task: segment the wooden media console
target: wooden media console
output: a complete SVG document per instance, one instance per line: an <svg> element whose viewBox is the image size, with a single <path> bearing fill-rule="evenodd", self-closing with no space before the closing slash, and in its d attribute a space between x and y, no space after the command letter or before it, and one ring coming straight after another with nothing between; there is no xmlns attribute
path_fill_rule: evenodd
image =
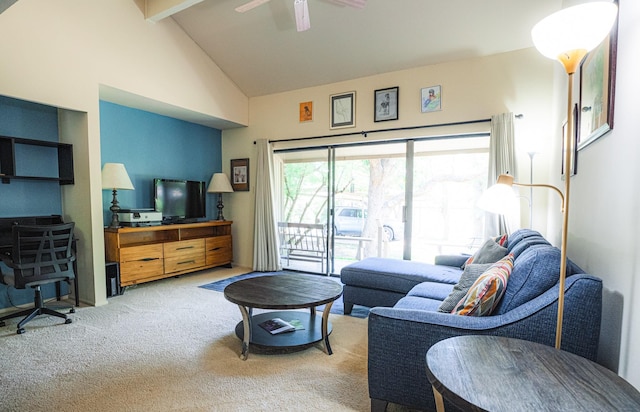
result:
<svg viewBox="0 0 640 412"><path fill-rule="evenodd" d="M120 287L137 284L219 266L231 266L233 255L232 248L231 221L208 221L210 222L165 225L159 226L137 227L105 228L105 255L107 261L119 262L120 267Z"/></svg>

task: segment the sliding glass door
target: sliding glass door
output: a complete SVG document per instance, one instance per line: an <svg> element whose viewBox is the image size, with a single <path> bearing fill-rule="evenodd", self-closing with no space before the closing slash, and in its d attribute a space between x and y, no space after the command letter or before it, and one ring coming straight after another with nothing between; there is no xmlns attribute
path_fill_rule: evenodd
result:
<svg viewBox="0 0 640 412"><path fill-rule="evenodd" d="M485 215L475 207L476 201L486 186L488 155L488 137L449 138L439 139L421 139L296 150L275 151L283 163L283 191L281 217L279 224L282 264L287 269L329 274L339 274L342 267L358 260L374 256L416 260L432 262L436 254L472 252L481 240Z"/></svg>
<svg viewBox="0 0 640 412"><path fill-rule="evenodd" d="M411 260L433 262L435 256L443 254L472 253L482 242L484 226L484 212L475 206L486 185L488 170L488 138L473 138L416 141L414 147L411 234L412 232Z"/></svg>

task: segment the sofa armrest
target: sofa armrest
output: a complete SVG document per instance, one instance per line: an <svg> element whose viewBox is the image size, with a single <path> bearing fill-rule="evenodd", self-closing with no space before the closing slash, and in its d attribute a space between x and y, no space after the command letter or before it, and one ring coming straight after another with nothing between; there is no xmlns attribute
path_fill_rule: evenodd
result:
<svg viewBox="0 0 640 412"><path fill-rule="evenodd" d="M460 254L456 255L440 255L436 256L434 260L434 264L439 265L450 266L454 267L461 268L462 266L471 255L465 254Z"/></svg>
<svg viewBox="0 0 640 412"><path fill-rule="evenodd" d="M425 356L427 351L433 344L450 337L466 335L492 335L523 339L554 346L557 315L557 301L558 295L556 286L529 302L505 314L485 317L468 317L428 311L376 307L370 311L368 326L368 359L369 393L371 398L397 403L420 409L435 410L435 405L426 374ZM564 323L562 348L592 360L596 357L599 337L602 293L602 284L599 279L586 275L575 275L567 278L566 285ZM404 371L399 374L389 374L390 370Z"/></svg>

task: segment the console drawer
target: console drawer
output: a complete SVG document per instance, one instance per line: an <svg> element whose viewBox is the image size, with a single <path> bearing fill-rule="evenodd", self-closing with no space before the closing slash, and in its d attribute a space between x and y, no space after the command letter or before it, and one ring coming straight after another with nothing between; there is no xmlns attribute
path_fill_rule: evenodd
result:
<svg viewBox="0 0 640 412"><path fill-rule="evenodd" d="M121 284L125 286L137 283L140 280L162 275L164 271L163 248L163 244L154 244L152 245L147 245L123 248L120 249L120 268Z"/></svg>
<svg viewBox="0 0 640 412"><path fill-rule="evenodd" d="M230 263L233 259L231 234L224 236L219 236L206 239L206 265L220 265Z"/></svg>
<svg viewBox="0 0 640 412"><path fill-rule="evenodd" d="M204 266L205 264L205 239L195 239L191 240L164 243L164 267L165 273L181 272L182 271Z"/></svg>

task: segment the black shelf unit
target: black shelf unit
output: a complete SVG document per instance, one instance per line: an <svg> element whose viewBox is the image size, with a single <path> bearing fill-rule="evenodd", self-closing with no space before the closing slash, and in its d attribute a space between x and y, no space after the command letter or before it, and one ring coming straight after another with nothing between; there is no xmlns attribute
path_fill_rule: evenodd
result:
<svg viewBox="0 0 640 412"><path fill-rule="evenodd" d="M4 136L0 136L0 177L3 183L8 184L12 179L57 181L61 185L74 184L73 155L73 146L69 144L29 139ZM55 148L57 152L58 170L58 177L53 177L16 175L16 145L47 147Z"/></svg>

